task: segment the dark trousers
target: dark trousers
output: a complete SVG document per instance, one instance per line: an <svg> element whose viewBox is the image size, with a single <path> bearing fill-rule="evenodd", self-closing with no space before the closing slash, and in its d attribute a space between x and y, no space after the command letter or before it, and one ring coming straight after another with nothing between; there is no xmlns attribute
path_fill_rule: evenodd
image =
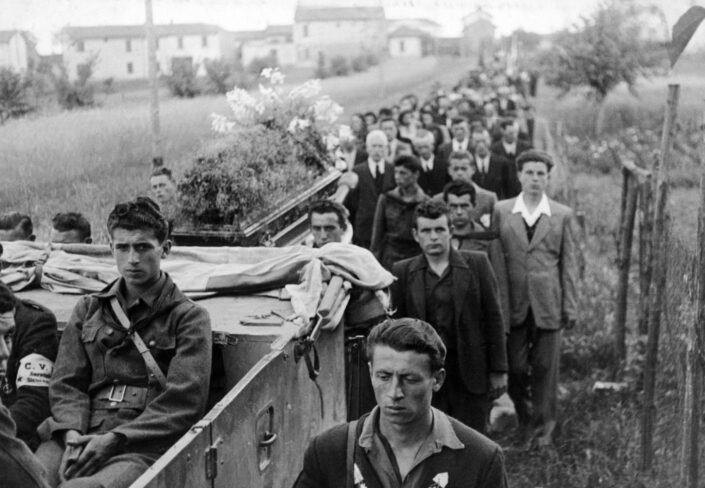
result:
<svg viewBox="0 0 705 488"><path fill-rule="evenodd" d="M508 392L515 405L520 425L539 430L538 435L550 437L556 421L557 397L561 336L561 330L548 330L536 328L533 314L530 310L522 325L511 328L507 342L509 366Z"/></svg>
<svg viewBox="0 0 705 488"><path fill-rule="evenodd" d="M447 373L444 383L438 393L434 394L432 402L433 406L482 434L486 434L488 418L491 404L488 394L476 394L469 392L458 372L449 367Z"/></svg>

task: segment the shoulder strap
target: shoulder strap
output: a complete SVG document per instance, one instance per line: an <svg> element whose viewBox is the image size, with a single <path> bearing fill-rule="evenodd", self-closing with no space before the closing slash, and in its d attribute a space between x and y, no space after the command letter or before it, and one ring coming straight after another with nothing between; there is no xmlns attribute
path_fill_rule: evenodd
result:
<svg viewBox="0 0 705 488"><path fill-rule="evenodd" d="M358 420L348 423L347 436L346 459L346 488L353 488L354 480L354 459L355 443L357 435L356 435Z"/></svg>
<svg viewBox="0 0 705 488"><path fill-rule="evenodd" d="M138 332L134 330L130 330L130 321L114 295L110 300L110 305L116 317L122 326L128 331L128 335L142 356L146 366L150 373L158 382L163 389L166 389L166 378L156 362L149 349L145 344Z"/></svg>

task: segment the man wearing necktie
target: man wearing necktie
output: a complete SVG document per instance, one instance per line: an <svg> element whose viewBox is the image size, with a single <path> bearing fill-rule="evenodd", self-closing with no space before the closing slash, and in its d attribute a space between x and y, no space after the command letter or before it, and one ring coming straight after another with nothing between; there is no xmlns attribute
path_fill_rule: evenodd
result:
<svg viewBox="0 0 705 488"><path fill-rule="evenodd" d="M497 154L491 153L489 147L490 136L486 130L473 132L472 138L475 151L475 159L477 170L473 176L473 181L481 187L496 194L499 200L515 197L520 191L520 187L515 167L511 161Z"/></svg>
<svg viewBox="0 0 705 488"><path fill-rule="evenodd" d="M434 144L434 135L430 131L424 130L419 130L416 138L413 143L423 169L419 176L418 183L421 188L427 195L432 196L441 192L446 183L450 181L448 174L448 166L447 161L436 157L433 152Z"/></svg>
<svg viewBox="0 0 705 488"><path fill-rule="evenodd" d="M509 364L509 394L514 402L519 419L518 441L523 444L534 435L539 446L550 446L556 423L558 372L562 328L572 328L576 322L576 255L573 231L573 210L548 198L545 194L553 161L547 153L531 149L521 154L517 160L522 191L516 198L497 202L492 220L493 228L498 232L505 258L506 276L498 276L500 287L505 287L508 293L510 330L507 343Z"/></svg>
<svg viewBox="0 0 705 488"><path fill-rule="evenodd" d="M350 220L353 225L353 244L369 249L372 235L372 230L377 200L381 194L395 187L393 165L385 160L388 147L388 140L384 132L380 130L374 130L368 133L366 140L366 145L368 156L368 160L355 166L352 171L358 175L358 185L348 193L344 203L350 214Z"/></svg>

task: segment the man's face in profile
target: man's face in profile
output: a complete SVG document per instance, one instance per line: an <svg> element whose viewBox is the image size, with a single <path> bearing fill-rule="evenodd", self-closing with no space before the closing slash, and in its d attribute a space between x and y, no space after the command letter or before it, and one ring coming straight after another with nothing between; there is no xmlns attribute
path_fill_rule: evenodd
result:
<svg viewBox="0 0 705 488"><path fill-rule="evenodd" d="M312 212L310 220L310 226L314 239L314 243L315 247L321 247L330 242L341 242L342 240L343 230L339 222L338 215L334 212L320 213Z"/></svg>
<svg viewBox="0 0 705 488"><path fill-rule="evenodd" d="M176 184L166 175L151 176L150 182L152 193L160 205L168 204L174 200L176 195Z"/></svg>
<svg viewBox="0 0 705 488"><path fill-rule="evenodd" d="M24 240L27 241L35 241L35 235L26 235L25 231L19 226L12 229L0 230L0 242L5 241L5 242L20 241Z"/></svg>

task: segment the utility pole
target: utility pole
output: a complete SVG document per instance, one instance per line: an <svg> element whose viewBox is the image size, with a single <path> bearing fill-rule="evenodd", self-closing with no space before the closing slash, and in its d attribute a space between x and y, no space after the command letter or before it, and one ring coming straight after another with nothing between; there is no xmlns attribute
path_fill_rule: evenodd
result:
<svg viewBox="0 0 705 488"><path fill-rule="evenodd" d="M151 132L152 160L152 167L156 168L164 165L164 160L162 155L159 104L156 52L156 41L153 21L152 0L145 0L146 20L145 24L148 56L148 70L150 90L150 110Z"/></svg>

